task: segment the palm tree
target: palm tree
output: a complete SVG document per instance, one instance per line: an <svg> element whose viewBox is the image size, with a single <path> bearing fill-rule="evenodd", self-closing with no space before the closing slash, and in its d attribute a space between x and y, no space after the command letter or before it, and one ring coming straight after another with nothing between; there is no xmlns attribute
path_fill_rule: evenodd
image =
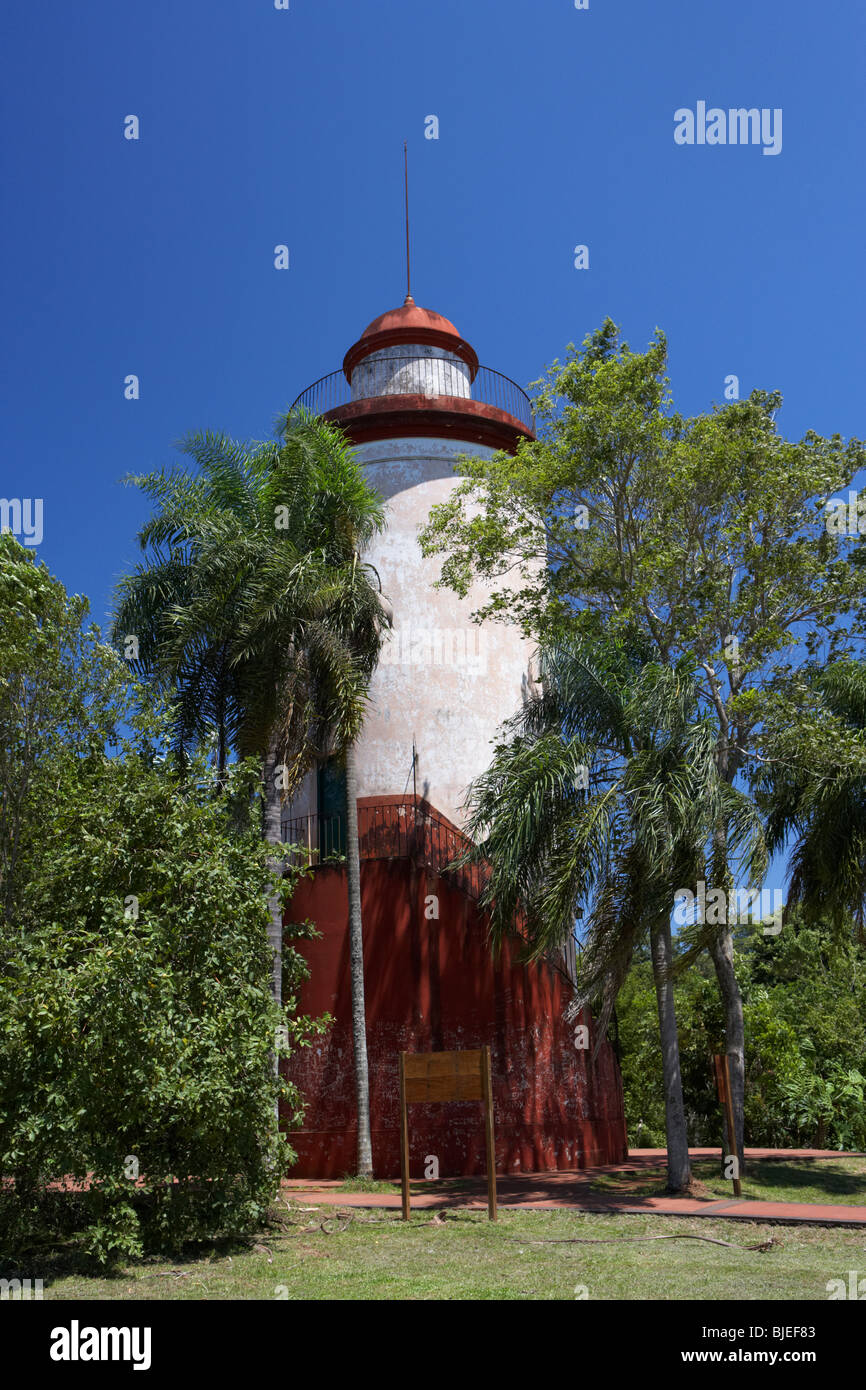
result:
<svg viewBox="0 0 866 1390"><path fill-rule="evenodd" d="M350 937L350 973L352 1022L357 1118L357 1168L359 1176L373 1176L368 1061L366 1043L366 1029L359 847L357 816L357 778L354 742L347 742L345 750L346 792L346 847Z"/></svg>
<svg viewBox="0 0 866 1390"><path fill-rule="evenodd" d="M669 1189L677 1192L689 1187L690 1171L673 987L674 965L671 918L676 890L700 877L710 830L720 816L730 823L738 845L757 828L748 800L719 781L714 760L715 730L710 720L700 715L693 676L650 660L651 652L610 642L576 640L542 653L541 687L510 722L490 768L470 789L468 804L475 857L489 861L492 873L485 895L494 943L502 940L520 916L532 958L561 949L573 934L576 917L587 914L586 934L573 1010L600 998L597 1052L638 939L649 935L656 990L664 1077Z"/></svg>
<svg viewBox="0 0 866 1390"><path fill-rule="evenodd" d="M341 433L304 412L281 419L277 441L247 446L212 433L190 435L181 446L199 467L195 474L177 470L132 479L160 508L138 537L147 559L120 583L112 634L119 645L129 633L137 636L141 671L156 678L170 694L175 748L181 758L205 736L216 735L218 769L229 754L259 757L262 765L264 839L274 847L269 905L274 999L282 1004L282 803L319 759L351 749L363 722L368 687L388 618L375 575L361 560L361 551L385 522L381 500L370 490ZM348 858L354 997L359 996L361 1028L354 1033L359 1117L359 1161L363 1172L371 1169L366 1044L363 1022L363 966L357 843Z"/></svg>
<svg viewBox="0 0 866 1390"><path fill-rule="evenodd" d="M790 758L771 762L759 781L759 799L767 814L767 839L770 852L782 850L790 837L794 837L789 864L790 879L785 912L800 904L808 919L828 919L840 928L854 920L859 937L866 940L866 664L847 659L834 663L811 676L811 684L819 703L815 721L836 730L827 756L811 756L806 767Z"/></svg>

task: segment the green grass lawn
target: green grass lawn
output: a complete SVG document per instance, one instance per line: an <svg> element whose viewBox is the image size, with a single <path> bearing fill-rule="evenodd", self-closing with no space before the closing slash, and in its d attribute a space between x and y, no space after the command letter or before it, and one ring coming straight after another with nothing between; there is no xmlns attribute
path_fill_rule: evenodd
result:
<svg viewBox="0 0 866 1390"><path fill-rule="evenodd" d="M841 1157L837 1159L803 1160L752 1160L742 1182L742 1198L803 1203L828 1203L848 1205L866 1205L866 1157ZM656 1167L632 1173L601 1174L593 1177L590 1190L609 1194L642 1196L659 1194L664 1185L665 1166L662 1162ZM692 1175L705 1185L712 1200L733 1197L733 1185L720 1176L718 1159L692 1160Z"/></svg>
<svg viewBox="0 0 866 1390"><path fill-rule="evenodd" d="M498 1223L489 1223L485 1213L463 1209L440 1217L429 1211L415 1214L407 1225L393 1211L310 1209L292 1200L282 1206L280 1220L253 1244L218 1247L174 1262L147 1260L131 1263L112 1278L58 1271L45 1279L44 1299L253 1299L574 1300L577 1286L585 1286L589 1299L751 1300L827 1299L826 1282L855 1270L866 1276L865 1232L833 1228L795 1228L700 1219L584 1214L568 1211L501 1211ZM634 1241L634 1236L710 1236L736 1248L690 1239ZM606 1245L567 1243L575 1238L613 1242ZM763 1252L744 1248L772 1240L773 1247Z"/></svg>

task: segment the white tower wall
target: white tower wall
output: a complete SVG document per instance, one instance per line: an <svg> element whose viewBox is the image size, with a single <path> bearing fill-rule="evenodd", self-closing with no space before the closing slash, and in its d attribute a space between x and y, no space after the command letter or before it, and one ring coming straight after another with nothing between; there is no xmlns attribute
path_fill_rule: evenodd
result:
<svg viewBox="0 0 866 1390"><path fill-rule="evenodd" d="M466 441L412 437L360 444L356 452L366 468L368 480L386 499L388 527L364 557L379 573L383 592L394 608L393 628L372 682L370 706L358 747L358 796L394 795L413 791L413 737L417 753L414 779L417 792L456 824L463 823L462 806L469 783L489 766L493 744L502 723L517 711L526 693L533 647L515 628L501 623L472 624L469 615L483 603L488 593L479 584L462 600L449 589L436 590L441 560L422 556L417 535L433 506L446 501L459 480L453 469L458 454L492 455L492 451Z"/></svg>

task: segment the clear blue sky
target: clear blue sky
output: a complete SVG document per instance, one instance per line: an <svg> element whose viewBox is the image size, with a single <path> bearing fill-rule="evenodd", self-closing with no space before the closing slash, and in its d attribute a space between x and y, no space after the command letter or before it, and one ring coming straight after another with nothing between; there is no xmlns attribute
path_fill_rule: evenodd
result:
<svg viewBox="0 0 866 1390"><path fill-rule="evenodd" d="M401 140L409 139L415 298L452 318L486 363L525 383L610 314L638 347L661 325L669 336L677 406L693 413L722 398L726 374L737 373L744 394L757 385L784 391L783 429L865 434L861 408L866 370L863 246L866 221L864 11L849 0L780 0L712 6L689 0L595 0L582 12L569 0L293 0L287 13L268 0L7 1L2 17L2 285L4 334L1 496L44 498L43 557L71 590L88 593L96 619L105 620L115 579L135 557L134 534L145 514L142 500L117 480L172 460L172 440L198 426L256 438L269 435L274 415L316 378L333 369L370 319L403 300ZM678 147L673 140L675 109L709 105L783 108L783 152L773 158L754 147ZM141 400L123 400L127 373L141 377ZM291 269L273 269L275 244L290 246ZM140 141L122 138L127 114L141 118ZM590 247L590 270L573 269L573 247ZM430 113L441 121L438 142L423 137Z"/></svg>

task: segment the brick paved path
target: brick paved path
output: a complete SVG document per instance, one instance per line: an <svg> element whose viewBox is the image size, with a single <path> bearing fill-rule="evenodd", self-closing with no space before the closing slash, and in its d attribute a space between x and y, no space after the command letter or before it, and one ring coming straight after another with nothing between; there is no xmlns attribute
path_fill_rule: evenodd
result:
<svg viewBox="0 0 866 1390"><path fill-rule="evenodd" d="M633 1150L625 1162L572 1172L551 1172L503 1176L496 1182L500 1206L541 1209L568 1208L587 1212L702 1217L777 1223L866 1226L866 1206L772 1202L753 1199L647 1196L594 1192L589 1190L594 1176L605 1174L639 1175L665 1159L665 1150ZM341 1191L339 1181L287 1180L283 1183L283 1196L302 1205L401 1209L400 1182L394 1182L393 1192L349 1193ZM422 1190L413 1180L412 1209L486 1209L486 1185L484 1179L465 1179L456 1191L446 1181L425 1183ZM804 1149L750 1149L746 1150L746 1159L799 1160L828 1160L866 1155ZM689 1150L692 1158L719 1157L719 1149L697 1148Z"/></svg>

